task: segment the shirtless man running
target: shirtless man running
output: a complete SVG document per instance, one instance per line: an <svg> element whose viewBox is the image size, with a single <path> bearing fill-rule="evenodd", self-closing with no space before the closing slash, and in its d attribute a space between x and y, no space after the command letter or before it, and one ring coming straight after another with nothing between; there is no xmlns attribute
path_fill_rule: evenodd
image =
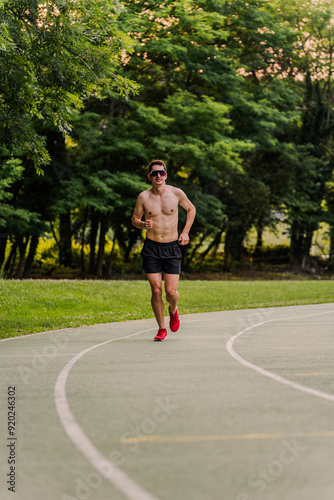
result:
<svg viewBox="0 0 334 500"><path fill-rule="evenodd" d="M178 330L180 323L177 308L179 294L177 290L181 268L181 261L182 257L180 245L187 245L189 241L189 232L195 218L196 210L194 206L189 200L184 192L180 189L166 184L167 174L167 168L163 161L155 160L150 163L148 178L153 186L139 194L132 218L133 225L139 229L147 229L146 237L141 255L142 255L144 268L151 287L152 296L151 300L152 308L159 326L159 331L153 340L164 341L167 335L164 317L164 302L162 298L162 272L164 277L166 298L169 305L170 323L170 329L174 332ZM178 237L178 205L182 206L187 212L187 220L182 232Z"/></svg>

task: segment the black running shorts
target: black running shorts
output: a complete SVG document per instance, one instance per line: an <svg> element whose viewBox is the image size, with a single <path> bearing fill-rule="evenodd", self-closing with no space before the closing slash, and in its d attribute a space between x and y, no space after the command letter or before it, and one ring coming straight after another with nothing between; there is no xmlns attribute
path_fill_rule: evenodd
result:
<svg viewBox="0 0 334 500"><path fill-rule="evenodd" d="M177 240L172 242L164 243L154 241L146 238L141 253L144 269L146 274L163 272L167 274L181 274L181 263L182 255L179 243Z"/></svg>

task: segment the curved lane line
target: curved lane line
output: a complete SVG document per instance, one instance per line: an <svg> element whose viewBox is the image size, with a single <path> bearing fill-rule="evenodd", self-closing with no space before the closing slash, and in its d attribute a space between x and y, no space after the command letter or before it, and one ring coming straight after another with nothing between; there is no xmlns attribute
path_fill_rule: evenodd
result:
<svg viewBox="0 0 334 500"><path fill-rule="evenodd" d="M245 366L256 371L257 372L278 382L303 392L334 402L334 395L326 393L292 381L256 365L248 361L237 353L234 349L233 345L236 339L237 339L244 334L257 327L276 321L295 319L299 319L327 314L333 314L334 310L325 312L310 314L302 316L297 316L277 319L264 321L249 327L245 329L233 336L227 341L226 348L229 354L240 363Z"/></svg>
<svg viewBox="0 0 334 500"><path fill-rule="evenodd" d="M112 342L132 337L150 331L155 330L155 328L150 328L122 337L115 338L95 345L79 353L69 361L60 373L55 384L54 397L56 408L62 424L68 436L73 443L97 471L114 486L120 490L129 500L158 500L152 495L141 487L126 474L103 455L92 443L77 423L69 407L66 396L66 384L69 373L77 362L87 353L97 348Z"/></svg>

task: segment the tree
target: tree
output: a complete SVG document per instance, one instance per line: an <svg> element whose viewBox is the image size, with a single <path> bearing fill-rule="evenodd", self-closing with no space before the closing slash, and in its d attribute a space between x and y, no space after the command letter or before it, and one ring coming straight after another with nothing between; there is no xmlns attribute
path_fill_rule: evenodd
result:
<svg viewBox="0 0 334 500"><path fill-rule="evenodd" d="M280 14L294 27L297 38L291 58L291 70L299 81L303 99L301 106L301 124L296 130L293 136L296 147L297 156L291 165L293 174L290 185L294 188L290 193L290 199L286 201L291 229L291 262L302 267L306 266L312 243L313 232L317 229L320 221L327 218L323 211L323 201L326 194L326 184L330 183L333 169L333 125L332 108L334 97L333 82L334 27L333 23L334 11L333 3L326 0L316 3L309 1L303 2L295 0L288 11Z"/></svg>
<svg viewBox="0 0 334 500"><path fill-rule="evenodd" d="M268 221L272 207L283 187L282 182L278 190L273 181L269 186L270 172L267 168L269 156L274 156L277 164L285 146L280 144L295 126L298 114L294 110L297 101L287 84L273 74L262 78L259 73L275 67L275 62L282 59L281 46L291 39L290 31L277 22L274 11L260 2L226 4L212 1L175 1L159 5L152 2L129 2L119 20L135 41L134 53L123 59L123 74L139 83L141 89L138 96L126 102L115 95L109 95L103 106L94 101L87 106L87 113L93 111L101 116L99 127L103 148L94 147L95 164L112 172L126 170L141 174L149 159L161 156L167 161L170 182L174 183L203 201L202 210L207 217L198 217L192 231L199 242L210 236L215 249L223 234L227 229L227 251L229 262L240 258L243 238L254 223L261 227ZM207 187L212 185L213 179L219 197L213 206ZM122 232L132 234L130 220L118 233L120 241ZM86 148L87 141L80 139L81 147ZM271 33L274 27L278 33L275 38ZM212 222L209 227L205 221L209 218ZM277 53L273 57L273 45ZM265 30L264 23L271 28ZM85 120L85 112L80 119ZM247 30L241 28L246 24Z"/></svg>
<svg viewBox="0 0 334 500"><path fill-rule="evenodd" d="M103 149L95 148L97 154L101 152L100 164L107 165L110 171L129 170L140 175L146 174L145 166L152 158L163 157L168 165L169 181L178 185L188 193L204 199L207 193L202 191L208 183L215 181L218 188L229 173L240 169L240 152L250 150L251 144L232 137L233 131L229 120L230 107L223 103L220 89L224 88L226 95L242 83L242 78L235 73L230 53L226 55L221 47L226 37L223 27L225 19L221 14L221 2L203 1L199 3L175 1L159 5L152 2L128 2L120 18L123 28L129 32L135 41L135 52L123 61L123 75L136 80L140 86L139 95L125 102L117 96L110 96L106 101L106 107L99 109L104 126L102 133L106 144ZM223 201L218 199L215 203L208 197L207 204L203 203L204 214L194 226L192 232L201 239L209 234L204 213L212 220L215 215L215 224L210 225L211 231L221 226L223 215ZM125 235L133 234L130 218L117 235L120 242ZM99 108L98 103L94 103L94 111Z"/></svg>
<svg viewBox="0 0 334 500"><path fill-rule="evenodd" d="M216 0L179 0L158 4L152 0L125 1L125 9L99 20L98 12L110 13L115 4L77 0L79 9L75 12L73 0L61 8L59 1L37 4L34 20L14 2L14 13L21 12L21 21L30 21L23 31L21 47L28 59L27 69L34 83L21 86L33 104L29 125L39 138L45 137L44 147L54 162L45 169L44 186L28 182L34 159L27 150L21 160L25 170L23 178L10 188L19 207L37 213L42 221L50 219L57 235L60 260L64 265L71 265L72 236L81 242L81 266L84 270L84 243L90 243L89 272L101 275L106 272L105 249L106 235L110 229L128 261L140 235L132 226L130 218L137 194L146 187L146 167L151 159L160 157L167 161L169 181L185 190L199 208L186 258L188 264L203 243L208 244L203 257L216 250L225 237L226 269L242 258L244 238L253 226L257 227L259 253L264 227L275 224L274 212L284 213L291 229L291 261L299 266L306 265L314 230L321 220L332 221L332 101L333 8L327 0L317 3L295 0L282 10L281 2L257 0L224 2ZM20 51L10 51L13 26L2 28L4 44L16 68ZM45 210L30 202L24 193L42 190L48 193ZM105 33L111 34L113 59L106 60ZM16 98L22 109L25 124L28 110L21 98ZM138 84L138 95L130 94L134 80ZM328 188L326 214L322 203ZM120 95L117 83L128 96ZM131 42L134 50L123 50ZM13 15L8 2L7 16ZM30 38L35 44L31 55ZM2 155L9 154L9 145Z"/></svg>
<svg viewBox="0 0 334 500"><path fill-rule="evenodd" d="M18 187L22 181L24 169L21 165L20 160L7 160L2 166L0 173L0 266L4 265L4 269L5 273L11 275L14 271L16 260L16 250L19 250L19 261L15 277L20 277L24 266L24 256L31 237L33 246L34 244L33 236L44 226L38 213L33 211L30 207L22 206L18 194ZM12 245L11 250L5 263L4 264L7 244L11 239Z"/></svg>
<svg viewBox="0 0 334 500"><path fill-rule="evenodd" d="M16 192L14 205L24 211L29 198L23 188L29 184L28 177L36 171L42 174L43 168L57 173L60 153L56 158L50 146L50 137L70 132L73 113L78 111L93 93L98 99L103 91L113 90L125 95L135 91L136 85L118 73L120 59L124 50L132 51L130 38L118 28L116 20L123 7L117 1L93 0L70 0L66 2L59 0L1 0L0 5L0 62L2 70L0 74L0 161L3 176L9 171L3 165L9 157L21 158L25 170L17 184L13 188ZM71 242L71 234L65 217L60 217L62 237L60 243L62 247L63 263L71 263L66 242ZM18 240L22 238L22 228L11 225L7 216L6 230L13 241L11 252L15 263L16 247L20 246ZM29 234L33 239L28 259L31 263L41 228L45 226L36 225ZM35 219L46 216L53 199L52 195ZM21 245L21 263L27 246ZM37 189L37 182L32 182L30 189ZM12 182L10 176L6 182ZM64 143L60 150L65 150Z"/></svg>
<svg viewBox="0 0 334 500"><path fill-rule="evenodd" d="M25 156L33 161L37 171L50 161L44 138L36 132L35 118L47 120L62 131L70 131L71 110L80 108L83 100L93 93L99 95L103 89L117 87L122 94L134 89L134 84L117 73L120 57L123 50L130 49L130 38L118 29L116 23L117 16L122 9L118 1L92 0L70 0L65 3L61 0L2 0L0 5L1 37L0 63L2 70L0 76L0 93L1 97L0 118L0 143L14 156Z"/></svg>

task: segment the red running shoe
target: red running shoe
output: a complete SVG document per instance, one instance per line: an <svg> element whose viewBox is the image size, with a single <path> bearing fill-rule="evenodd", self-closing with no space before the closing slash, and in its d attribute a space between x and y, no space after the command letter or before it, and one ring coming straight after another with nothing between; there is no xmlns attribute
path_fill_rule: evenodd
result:
<svg viewBox="0 0 334 500"><path fill-rule="evenodd" d="M164 328L160 328L162 329L159 329L158 333L154 338L155 341L165 341L166 339L167 334L167 330Z"/></svg>
<svg viewBox="0 0 334 500"><path fill-rule="evenodd" d="M170 321L169 325L172 332L176 332L179 329L180 325L180 321L177 309L175 312L176 313L171 313L169 307Z"/></svg>

